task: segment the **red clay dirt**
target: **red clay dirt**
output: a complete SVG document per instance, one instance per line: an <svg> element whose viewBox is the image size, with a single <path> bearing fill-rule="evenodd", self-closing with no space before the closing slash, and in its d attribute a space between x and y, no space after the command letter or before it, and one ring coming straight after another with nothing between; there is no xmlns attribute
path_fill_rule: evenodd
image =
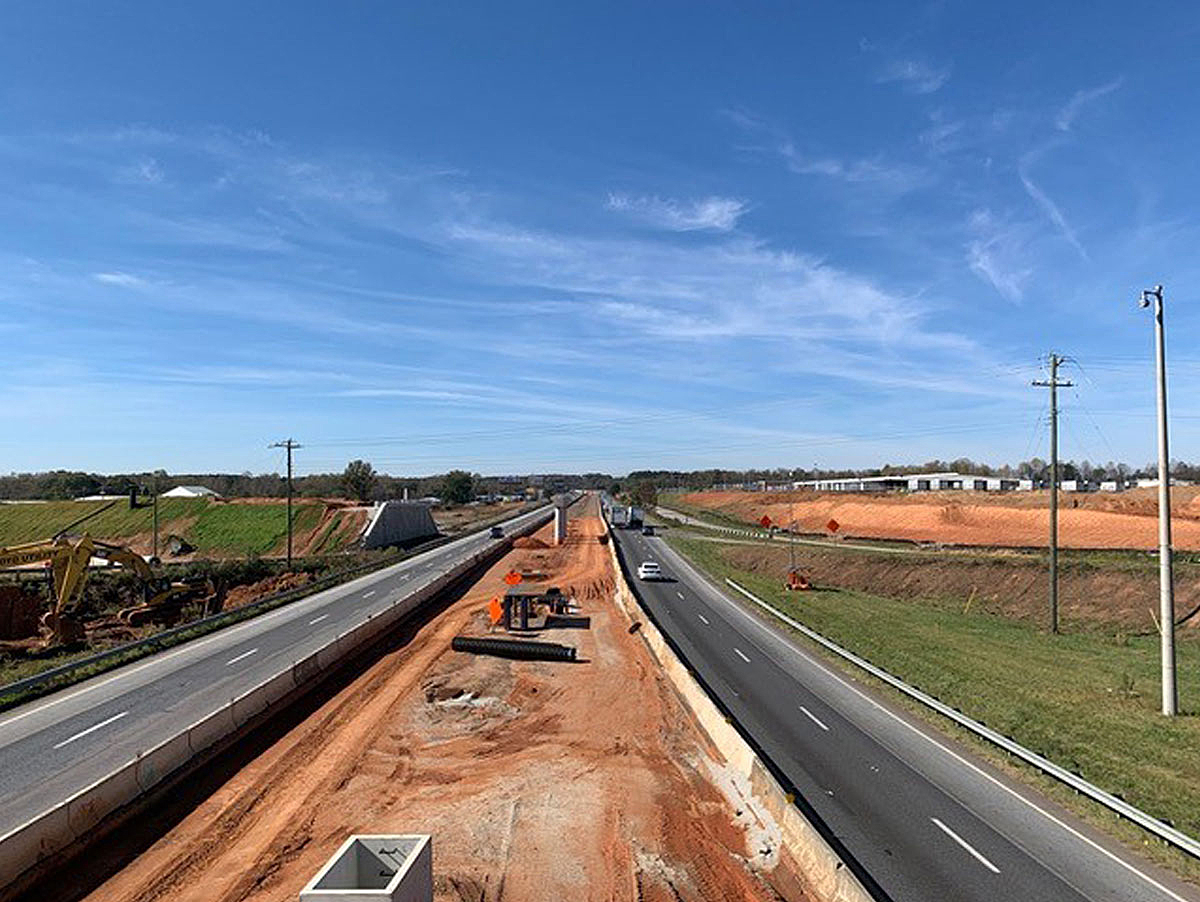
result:
<svg viewBox="0 0 1200 902"><path fill-rule="evenodd" d="M899 494L864 494L796 492L711 492L688 493L678 497L683 504L718 512L756 525L764 514L781 527L794 523L799 531L823 533L830 518L837 521L840 534L868 538L894 539L949 544L1022 547L1045 545L1048 540L1048 492L1014 493L996 495L974 492L950 492ZM1059 542L1065 548L1157 548L1157 503L1154 489L1139 489L1117 494L1086 494L1060 493ZM1200 551L1200 487L1172 488L1172 523L1175 548Z"/></svg>
<svg viewBox="0 0 1200 902"><path fill-rule="evenodd" d="M512 551L491 568L470 592L421 629L407 645L389 653L231 779L130 865L85 897L91 902L258 902L293 899L349 833L429 832L433 837L436 900L630 900L807 899L772 824L741 800L725 768L613 601L614 574L595 515L573 521L568 543L561 547ZM487 633L486 602L505 591L504 574L537 571L576 599L591 628L548 629L541 638L577 645L580 663L530 662L461 654L448 650L453 635Z"/></svg>

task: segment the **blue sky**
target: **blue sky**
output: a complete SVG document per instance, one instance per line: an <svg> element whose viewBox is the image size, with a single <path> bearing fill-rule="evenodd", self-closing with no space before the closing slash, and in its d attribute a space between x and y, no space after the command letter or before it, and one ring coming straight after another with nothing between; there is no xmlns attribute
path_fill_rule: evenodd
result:
<svg viewBox="0 0 1200 902"><path fill-rule="evenodd" d="M390 473L427 473L460 466L490 473L724 466L865 466L963 455L998 463L1046 454L1045 391L1029 387L1051 348L1079 360L1063 372L1078 385L1062 393L1064 457L1144 463L1154 458L1151 319L1135 303L1140 288L1167 285L1174 457L1199 458L1198 241L1198 10L1190 4L608 3L7 3L0 32L0 368L7 396L0 471L63 467L93 470L262 471L280 467L267 443L294 435L301 472L331 470L360 455Z"/></svg>

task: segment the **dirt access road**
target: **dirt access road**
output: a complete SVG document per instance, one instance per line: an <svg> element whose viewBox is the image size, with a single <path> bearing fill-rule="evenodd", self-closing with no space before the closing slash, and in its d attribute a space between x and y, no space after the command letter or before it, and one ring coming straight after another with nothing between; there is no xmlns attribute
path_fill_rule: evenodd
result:
<svg viewBox="0 0 1200 902"><path fill-rule="evenodd" d="M565 547L515 549L405 646L389 653L231 779L132 863L86 897L93 902L256 902L292 900L349 833L432 833L436 900L628 900L806 899L789 858L778 848L776 829L740 799L735 785L613 601L614 577L607 548L596 540L602 529L590 500L591 516L574 521ZM575 597L591 628L548 630L545 638L578 646L578 663L526 662L465 655L448 650L453 634L487 632L486 603L505 588L502 576L513 568Z"/></svg>
<svg viewBox="0 0 1200 902"><path fill-rule="evenodd" d="M838 522L840 534L858 537L969 545L1027 547L1045 545L1048 539L1047 491L997 494L978 492L949 492L898 494L869 494L793 492L710 492L691 492L677 497L685 505L714 511L756 525L764 514L783 527L794 521L800 531L823 533L830 518ZM1059 538L1062 547L1151 549L1157 547L1157 503L1155 489L1137 489L1118 494L1086 494L1060 493ZM1175 548L1200 551L1200 489L1193 487L1172 488L1172 521ZM663 502L670 507L669 495Z"/></svg>

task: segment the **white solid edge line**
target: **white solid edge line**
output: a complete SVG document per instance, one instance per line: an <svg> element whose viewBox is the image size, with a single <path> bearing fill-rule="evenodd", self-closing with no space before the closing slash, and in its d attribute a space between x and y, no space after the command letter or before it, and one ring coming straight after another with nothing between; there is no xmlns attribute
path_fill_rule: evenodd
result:
<svg viewBox="0 0 1200 902"><path fill-rule="evenodd" d="M257 647L241 654L226 662L226 667L234 664L259 652Z"/></svg>
<svg viewBox="0 0 1200 902"><path fill-rule="evenodd" d="M734 647L733 651L747 663L750 663L750 659L739 649L736 647Z"/></svg>
<svg viewBox="0 0 1200 902"><path fill-rule="evenodd" d="M930 817L931 821L946 834L974 857L988 869L995 874L1000 874L999 869L981 853L973 847L939 819L935 817Z"/></svg>
<svg viewBox="0 0 1200 902"><path fill-rule="evenodd" d="M795 652L804 656L811 664L879 710L1028 807L1177 902L1192 902L1169 888L1032 801L925 732L907 721L859 689L804 650L789 642L786 637L774 632L742 607L712 586L714 592L747 618L749 622L757 624L784 643Z"/></svg>
<svg viewBox="0 0 1200 902"><path fill-rule="evenodd" d="M313 625L327 618L328 618L329 614L327 613L319 616L309 621L309 625Z"/></svg>
<svg viewBox="0 0 1200 902"><path fill-rule="evenodd" d="M146 661L131 668L118 667L110 675L96 683L82 686L75 691L62 696L55 694L43 700L30 701L33 707L0 720L0 729L33 714L40 713L121 679L127 678L141 671L230 636L238 632L268 623L287 614L300 614L301 607L329 592L342 591L343 597L357 582L374 578L379 580L396 576L400 579L406 579L413 575L410 571L414 565L425 563L428 557L478 538L477 533L458 538L438 548L423 552L382 570L372 572L340 585L333 587L245 621L216 631L211 635L185 643L169 651L151 655ZM531 519L541 511L533 511L505 523ZM329 598L321 604L331 603L339 599ZM396 574L401 567L405 572Z"/></svg>
<svg viewBox="0 0 1200 902"><path fill-rule="evenodd" d="M55 744L53 749L59 749L85 736L110 724L126 716L129 712L127 710L121 712L75 734L67 739Z"/></svg>
<svg viewBox="0 0 1200 902"><path fill-rule="evenodd" d="M799 705L799 709L821 729L824 731L829 731L829 728L804 705Z"/></svg>

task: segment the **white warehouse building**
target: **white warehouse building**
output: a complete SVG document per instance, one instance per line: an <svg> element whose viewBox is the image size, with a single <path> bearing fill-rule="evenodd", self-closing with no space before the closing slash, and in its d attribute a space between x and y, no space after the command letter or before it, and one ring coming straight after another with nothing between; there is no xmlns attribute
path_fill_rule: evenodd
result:
<svg viewBox="0 0 1200 902"><path fill-rule="evenodd" d="M1032 491L1032 480L1017 478L965 475L954 472L933 473L861 477L832 478L793 482L792 488L829 492L873 492L906 491L912 492L962 490L975 491Z"/></svg>

